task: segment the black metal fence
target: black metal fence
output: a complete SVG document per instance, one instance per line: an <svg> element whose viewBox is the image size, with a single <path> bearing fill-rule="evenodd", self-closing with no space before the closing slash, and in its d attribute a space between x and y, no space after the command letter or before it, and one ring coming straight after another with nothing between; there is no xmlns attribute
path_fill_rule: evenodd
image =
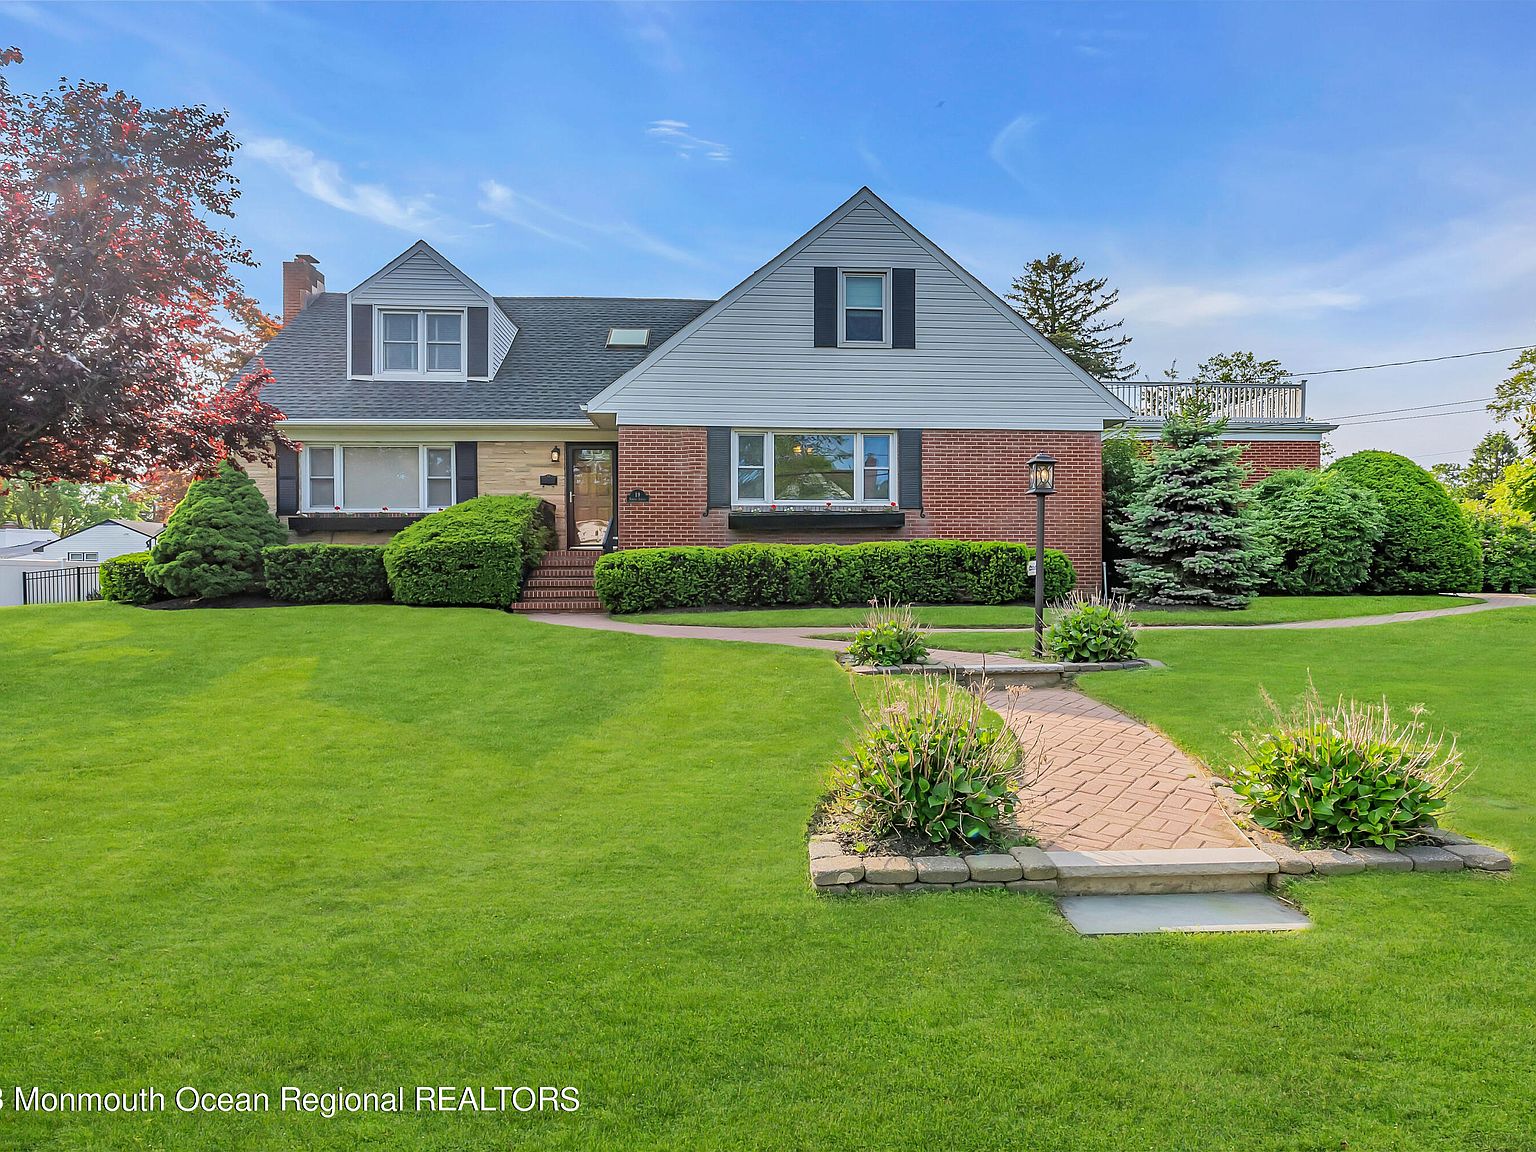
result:
<svg viewBox="0 0 1536 1152"><path fill-rule="evenodd" d="M100 565L71 566L55 571L25 571L22 575L22 604L80 602L100 599L99 580Z"/></svg>

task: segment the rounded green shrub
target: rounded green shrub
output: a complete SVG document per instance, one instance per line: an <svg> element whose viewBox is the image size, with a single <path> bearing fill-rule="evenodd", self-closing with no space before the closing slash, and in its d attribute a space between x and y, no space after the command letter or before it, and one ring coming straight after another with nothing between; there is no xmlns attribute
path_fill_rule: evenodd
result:
<svg viewBox="0 0 1536 1152"><path fill-rule="evenodd" d="M145 570L151 559L150 553L146 551L126 554L103 561L99 570L99 588L102 598L108 601L136 605L142 605L166 598L166 593L148 579Z"/></svg>
<svg viewBox="0 0 1536 1152"><path fill-rule="evenodd" d="M264 577L268 595L277 600L296 603L360 603L389 601L390 593L383 558L383 545L340 545L310 543L270 547L263 550Z"/></svg>
<svg viewBox="0 0 1536 1152"><path fill-rule="evenodd" d="M530 495L489 495L476 497L432 514L398 532L384 548L384 563L392 595L399 603L426 606L486 606L506 608L518 600L523 579L554 542L552 510L545 501Z"/></svg>
<svg viewBox="0 0 1536 1152"><path fill-rule="evenodd" d="M1459 506L1432 475L1407 458L1389 452L1366 450L1338 460L1326 470L1328 475L1340 477L1376 495L1386 519L1385 531L1376 549L1367 588L1380 593L1476 592L1482 588L1481 548Z"/></svg>
<svg viewBox="0 0 1536 1152"><path fill-rule="evenodd" d="M915 603L1006 603L1033 598L1034 577L1028 572L1034 550L1027 545L1001 542L915 540L874 542L852 545L785 545L750 543L718 548L696 546L624 550L600 558L593 573L598 598L610 612L627 613L666 608L720 606L842 605L884 601ZM1054 600L1068 595L1077 579L1069 557L1047 548L1045 559L1046 596Z"/></svg>
<svg viewBox="0 0 1536 1152"><path fill-rule="evenodd" d="M1050 651L1061 661L1075 663L1113 663L1136 659L1136 640L1125 608L1115 601L1083 596L1069 601L1061 614L1046 632L1046 641Z"/></svg>
<svg viewBox="0 0 1536 1152"><path fill-rule="evenodd" d="M203 598L237 595L259 586L262 576L261 549L285 542L288 532L274 516L251 478L226 459L214 477L193 482L150 549L151 561L144 567L147 579L173 596Z"/></svg>
<svg viewBox="0 0 1536 1152"><path fill-rule="evenodd" d="M1377 547L1386 531L1387 518L1376 495L1341 474L1297 469L1272 472L1254 487L1251 510L1261 542L1269 549L1274 563L1269 576L1272 590L1288 595L1341 595L1353 592L1367 582Z"/></svg>
<svg viewBox="0 0 1536 1152"><path fill-rule="evenodd" d="M882 684L875 701L864 704L863 727L848 753L833 766L828 808L855 828L876 838L898 831L914 833L935 844L968 845L995 839L1002 819L1015 811L1026 758L1014 732L990 714L978 693L929 677L918 677L918 683Z"/></svg>

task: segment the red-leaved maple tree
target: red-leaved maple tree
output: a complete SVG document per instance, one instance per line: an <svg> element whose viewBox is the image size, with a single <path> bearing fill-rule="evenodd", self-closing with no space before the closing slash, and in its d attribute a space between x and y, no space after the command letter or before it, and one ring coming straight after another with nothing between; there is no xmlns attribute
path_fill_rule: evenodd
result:
<svg viewBox="0 0 1536 1152"><path fill-rule="evenodd" d="M0 51L0 475L29 470L46 477L87 482L172 468L206 475L228 454L270 460L280 413L259 396L270 375L260 364L229 382L245 358L239 347L263 318L233 272L255 262L233 237L208 221L230 215L239 190L229 168L236 143L225 127L226 115L198 106L155 109L97 82L64 83L37 97L12 92L3 68L22 59L15 48Z"/></svg>

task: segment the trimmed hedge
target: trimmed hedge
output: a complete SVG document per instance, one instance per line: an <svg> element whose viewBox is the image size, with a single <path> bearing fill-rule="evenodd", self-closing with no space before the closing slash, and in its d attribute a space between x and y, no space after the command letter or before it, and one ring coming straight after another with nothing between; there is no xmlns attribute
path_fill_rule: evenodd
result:
<svg viewBox="0 0 1536 1152"><path fill-rule="evenodd" d="M912 603L1003 603L1033 598L1034 579L1027 570L1034 551L1028 545L998 542L918 540L842 545L739 544L720 548L698 546L625 550L602 557L595 566L595 588L601 603L612 612L629 613L664 608L723 605L759 607L814 604L847 605L879 600ZM1046 549L1046 594L1053 600L1067 596L1077 580L1072 564L1062 552Z"/></svg>
<svg viewBox="0 0 1536 1152"><path fill-rule="evenodd" d="M1327 469L1327 474L1340 476L1376 495L1386 516L1386 528L1373 561L1368 590L1380 593L1478 592L1483 584L1481 546L1457 503L1434 477L1412 461L1392 453L1368 450L1338 460Z"/></svg>
<svg viewBox="0 0 1536 1152"><path fill-rule="evenodd" d="M506 608L517 600L525 573L537 564L554 540L552 509L542 500L530 495L479 496L432 514L398 532L384 548L384 564L393 598L400 603L423 606L490 606Z"/></svg>
<svg viewBox="0 0 1536 1152"><path fill-rule="evenodd" d="M167 598L168 594L150 581L144 567L151 562L150 552L145 551L126 554L103 561L99 569L99 589L103 600L134 605L143 605Z"/></svg>
<svg viewBox="0 0 1536 1152"><path fill-rule="evenodd" d="M358 603L387 601L391 598L384 562L382 545L341 545L310 543L267 547L262 552L264 577L268 595L274 599L297 603Z"/></svg>

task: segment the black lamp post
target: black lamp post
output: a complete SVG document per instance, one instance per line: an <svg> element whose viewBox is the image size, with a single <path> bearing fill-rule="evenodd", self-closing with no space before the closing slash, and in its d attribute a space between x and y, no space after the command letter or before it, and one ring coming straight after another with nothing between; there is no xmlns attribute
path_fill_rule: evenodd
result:
<svg viewBox="0 0 1536 1152"><path fill-rule="evenodd" d="M1051 455L1041 452L1028 462L1030 484L1028 491L1036 496L1037 542L1035 552L1035 636L1034 653L1037 658L1043 658L1045 654L1044 629L1045 585L1045 519L1046 497L1054 492L1054 470L1056 462Z"/></svg>

